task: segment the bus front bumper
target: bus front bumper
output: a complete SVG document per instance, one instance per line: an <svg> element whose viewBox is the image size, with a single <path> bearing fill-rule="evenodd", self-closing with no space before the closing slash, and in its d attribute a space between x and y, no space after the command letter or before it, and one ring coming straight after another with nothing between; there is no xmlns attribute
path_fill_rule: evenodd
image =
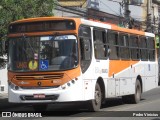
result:
<svg viewBox="0 0 160 120"><path fill-rule="evenodd" d="M79 101L84 101L84 96L82 86L78 84L66 89L59 89L61 88L54 89L56 88L50 89L28 89L16 90L12 89L9 85L8 94L9 92L9 102L14 103L47 103L62 102Z"/></svg>

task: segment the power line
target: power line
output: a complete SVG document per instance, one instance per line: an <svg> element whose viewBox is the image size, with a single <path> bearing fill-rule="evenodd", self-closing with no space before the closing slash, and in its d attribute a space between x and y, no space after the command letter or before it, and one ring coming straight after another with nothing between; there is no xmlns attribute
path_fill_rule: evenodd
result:
<svg viewBox="0 0 160 120"><path fill-rule="evenodd" d="M111 14L108 16L99 16L99 14L91 14L87 12L89 11L86 11L86 10L74 7L61 6L60 4L56 2L55 5L59 6L57 7L57 11L58 10L62 11L67 12L78 15L79 16L87 18L97 19L101 20L99 19L104 19L108 20L112 23L111 21L113 21L113 18L109 18L109 17ZM124 23L127 21L123 20L126 18L121 18L123 17L119 15L122 13L119 14L114 10L102 1L100 0L99 1L100 3L104 5L108 8L113 12L114 12L117 18L114 20L118 20L117 23L119 20L119 23ZM122 7L121 5L125 3L123 3L111 0L109 0L107 1L116 2L120 4L120 7ZM98 12L104 12L102 11L94 10ZM136 20L141 18L134 18ZM110 14L108 13L107 13L105 14ZM140 20L139 23L141 23ZM63 8L65 9L62 9Z"/></svg>
<svg viewBox="0 0 160 120"><path fill-rule="evenodd" d="M107 7L113 12L117 15L119 16L119 14L111 8L106 4L100 0L99 0L101 3Z"/></svg>

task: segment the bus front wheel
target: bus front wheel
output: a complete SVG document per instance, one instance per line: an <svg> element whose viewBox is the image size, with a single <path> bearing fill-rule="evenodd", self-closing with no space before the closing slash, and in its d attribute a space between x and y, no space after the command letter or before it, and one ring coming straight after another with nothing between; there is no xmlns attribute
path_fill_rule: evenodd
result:
<svg viewBox="0 0 160 120"><path fill-rule="evenodd" d="M93 100L88 101L88 110L91 111L98 111L100 109L102 101L102 93L101 88L99 84L100 83L96 83L95 89L94 98Z"/></svg>

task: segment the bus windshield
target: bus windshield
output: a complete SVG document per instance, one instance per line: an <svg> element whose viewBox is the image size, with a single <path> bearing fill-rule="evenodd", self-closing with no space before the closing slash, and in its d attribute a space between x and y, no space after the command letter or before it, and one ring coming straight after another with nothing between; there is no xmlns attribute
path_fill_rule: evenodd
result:
<svg viewBox="0 0 160 120"><path fill-rule="evenodd" d="M77 40L76 36L72 35L64 35L60 36L49 36L33 37L29 37L25 36L14 38L10 38L9 43L9 56L8 69L11 70L20 72L21 71L50 71L54 70L56 71L61 70L65 70L75 68L78 64L78 55Z"/></svg>

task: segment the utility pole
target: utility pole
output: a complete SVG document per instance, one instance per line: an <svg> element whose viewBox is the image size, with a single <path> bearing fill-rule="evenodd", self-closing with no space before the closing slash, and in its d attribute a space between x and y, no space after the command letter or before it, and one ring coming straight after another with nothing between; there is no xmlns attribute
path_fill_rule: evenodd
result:
<svg viewBox="0 0 160 120"><path fill-rule="evenodd" d="M146 20L147 18L146 27L146 31L148 32L152 32L152 18L151 14L152 2L151 0L147 0L147 14L146 18L147 16Z"/></svg>
<svg viewBox="0 0 160 120"><path fill-rule="evenodd" d="M129 0L123 0L124 4L124 15L126 23L125 21L125 27L132 29L131 17L130 16L131 11L129 9Z"/></svg>
<svg viewBox="0 0 160 120"><path fill-rule="evenodd" d="M129 4L129 0L124 0L124 11L125 9L124 13L124 17L127 19L129 19L130 15Z"/></svg>

